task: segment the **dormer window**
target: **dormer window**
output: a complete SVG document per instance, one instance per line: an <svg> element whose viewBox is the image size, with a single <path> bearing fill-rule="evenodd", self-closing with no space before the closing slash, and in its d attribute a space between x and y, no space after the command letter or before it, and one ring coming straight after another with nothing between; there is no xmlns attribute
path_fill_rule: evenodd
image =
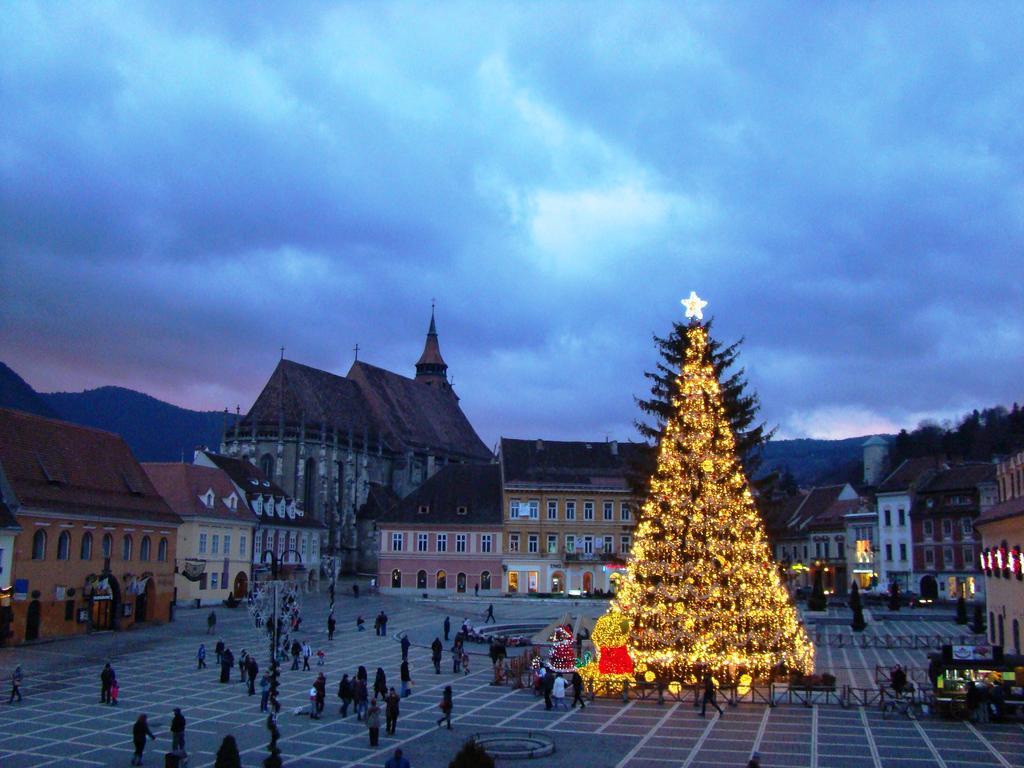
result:
<svg viewBox="0 0 1024 768"><path fill-rule="evenodd" d="M212 489L208 489L206 493L199 497L204 506L211 510L214 506L215 496Z"/></svg>
<svg viewBox="0 0 1024 768"><path fill-rule="evenodd" d="M429 506L427 505L420 505L418 508L418 514L423 515L425 515L429 513Z"/></svg>
<svg viewBox="0 0 1024 768"><path fill-rule="evenodd" d="M271 487L270 486L270 482L268 480L264 480L263 482L263 486L267 488ZM258 484L257 481L255 481L253 482Z"/></svg>
<svg viewBox="0 0 1024 768"><path fill-rule="evenodd" d="M224 499L225 505L230 509L234 511L237 506L237 495L233 493L228 497Z"/></svg>
<svg viewBox="0 0 1024 768"><path fill-rule="evenodd" d="M469 509L465 506L458 506L456 511L458 515L463 516L467 515Z"/></svg>
<svg viewBox="0 0 1024 768"><path fill-rule="evenodd" d="M250 478L250 484L255 486L259 486L259 481L255 478Z"/></svg>

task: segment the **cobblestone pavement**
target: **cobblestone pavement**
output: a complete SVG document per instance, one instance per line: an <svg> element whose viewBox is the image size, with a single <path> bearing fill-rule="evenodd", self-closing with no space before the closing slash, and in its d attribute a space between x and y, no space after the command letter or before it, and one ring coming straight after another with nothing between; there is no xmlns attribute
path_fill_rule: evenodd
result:
<svg viewBox="0 0 1024 768"><path fill-rule="evenodd" d="M704 720L690 703L598 700L584 710L548 712L531 692L491 686L485 655L476 656L471 675L453 675L447 653L441 675L434 674L426 644L439 632L445 614L456 627L465 616L481 616L487 602L430 603L392 598L344 599L338 602L339 631L333 644L325 639L326 600L321 596L307 599L303 635L328 654L325 667L282 672L281 746L287 767L381 766L396 747L402 747L415 768L445 767L462 742L475 733L522 730L542 731L555 738L557 752L532 765L598 768L720 766L743 766L755 749L767 768L971 768L1024 766L1024 727L1020 723L979 725L937 720L883 719L876 709L843 709L834 705L768 707L746 703ZM218 634L206 636L206 610L181 610L174 624L0 651L0 671L7 680L14 665L21 662L25 671L24 702L0 706L0 765L4 768L27 766L128 766L131 757L130 728L138 713L147 712L158 740L147 746L146 765L161 765L171 740L168 729L172 707L181 706L188 721L187 742L192 768L211 766L220 740L229 732L238 740L246 767L260 766L268 739L257 696L249 697L235 670L230 684L219 684L211 647L221 636L236 654L243 648L256 651L264 669L268 645L241 610L218 609ZM372 678L377 665L396 681L401 652L394 638L378 638L372 632L372 618L382 606L390 616L390 634L405 630L415 642L410 655L415 693L403 701L396 737L381 736L379 748L370 748L366 730L353 717L339 718L335 694L341 674L366 665ZM848 648L820 648L820 669L834 668L854 684L873 685L874 664L922 663L922 652ZM561 615L566 603L500 600L495 603L499 621L546 620ZM329 678L327 715L317 722L291 712L308 706L307 690L320 669ZM120 706L99 705L99 670L110 659L121 683ZM453 732L436 727L441 690L450 683L455 693ZM195 649L207 641L210 669L196 670ZM356 611L366 617L371 630L355 632ZM938 622L926 631L958 632L953 623ZM582 607L596 616L603 606L591 603ZM926 633L925 625L914 625L909 633ZM872 631L894 631L879 621Z"/></svg>

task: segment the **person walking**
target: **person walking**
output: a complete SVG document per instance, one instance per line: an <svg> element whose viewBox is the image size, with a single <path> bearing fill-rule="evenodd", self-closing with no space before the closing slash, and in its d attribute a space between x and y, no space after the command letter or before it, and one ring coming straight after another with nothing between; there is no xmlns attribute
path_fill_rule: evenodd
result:
<svg viewBox="0 0 1024 768"><path fill-rule="evenodd" d="M572 701L572 708L575 708L577 703L579 703L581 709L585 709L585 704L582 697L584 687L584 683L582 677L577 670L574 669L571 680L574 692L574 697Z"/></svg>
<svg viewBox="0 0 1024 768"><path fill-rule="evenodd" d="M247 675L247 662L249 654L244 648L242 650L238 660L238 666L240 675L239 682L245 682Z"/></svg>
<svg viewBox="0 0 1024 768"><path fill-rule="evenodd" d="M714 682L709 671L704 678L704 690L702 700L702 705L700 715L704 718L706 711L706 707L709 702L718 712L720 717L725 715L723 711L716 701L716 690Z"/></svg>
<svg viewBox="0 0 1024 768"><path fill-rule="evenodd" d="M246 671L248 683L248 695L255 695L255 683L257 675L259 671L259 667L254 654L249 654L249 655L246 661Z"/></svg>
<svg viewBox="0 0 1024 768"><path fill-rule="evenodd" d="M552 696L554 700L554 710L560 707L565 710L569 710L565 700L565 690L566 686L565 681L561 673L557 673L554 678L552 686Z"/></svg>
<svg viewBox="0 0 1024 768"><path fill-rule="evenodd" d="M215 611L211 610L207 618L207 627L208 625L207 633L208 635L213 634L217 623L217 619Z"/></svg>
<svg viewBox="0 0 1024 768"><path fill-rule="evenodd" d="M545 704L545 709L550 711L553 708L552 695L554 683L554 675L551 670L541 667L544 674L541 680L541 688L543 693Z"/></svg>
<svg viewBox="0 0 1024 768"><path fill-rule="evenodd" d="M115 676L112 681L111 686L111 695L110 704L115 706L118 705L119 697L119 690L120 692L119 682Z"/></svg>
<svg viewBox="0 0 1024 768"><path fill-rule="evenodd" d="M412 683L408 661L402 661L400 669L401 694L402 699L411 695Z"/></svg>
<svg viewBox="0 0 1024 768"><path fill-rule="evenodd" d="M333 641L336 628L336 621L333 612L328 616L327 622L328 640Z"/></svg>
<svg viewBox="0 0 1024 768"><path fill-rule="evenodd" d="M215 654L217 662L218 668L221 664L222 660L222 656L225 649L225 644L223 639L219 639L215 646Z"/></svg>
<svg viewBox="0 0 1024 768"><path fill-rule="evenodd" d="M325 707L326 693L326 680L325 676L322 672L319 673L313 687L316 689L316 714L318 718L322 715Z"/></svg>
<svg viewBox="0 0 1024 768"><path fill-rule="evenodd" d="M11 678L11 692L8 704L13 703L16 696L20 704L22 700L21 686L23 681L23 673L20 665L18 665L12 673Z"/></svg>
<svg viewBox="0 0 1024 768"><path fill-rule="evenodd" d="M470 674L470 657L467 651L463 648L461 651L461 657L460 661L463 674L465 676Z"/></svg>
<svg viewBox="0 0 1024 768"><path fill-rule="evenodd" d="M460 668L462 657L462 648L458 637L456 640L451 650L453 666L453 674L457 674L460 672Z"/></svg>
<svg viewBox="0 0 1024 768"><path fill-rule="evenodd" d="M225 736L217 752L215 761L214 768L242 768L240 755L235 737L229 734Z"/></svg>
<svg viewBox="0 0 1024 768"><path fill-rule="evenodd" d="M304 641L302 645L303 671L310 671L310 660L313 654L312 648L308 641Z"/></svg>
<svg viewBox="0 0 1024 768"><path fill-rule="evenodd" d="M401 645L402 661L407 663L409 650L411 644L407 635L403 635L400 645Z"/></svg>
<svg viewBox="0 0 1024 768"><path fill-rule="evenodd" d="M384 768L411 768L409 760L403 756L403 751L399 748L395 750L394 755L385 764Z"/></svg>
<svg viewBox="0 0 1024 768"><path fill-rule="evenodd" d="M260 708L261 712L269 712L270 680L268 673L264 673L260 681L260 693L261 691Z"/></svg>
<svg viewBox="0 0 1024 768"><path fill-rule="evenodd" d="M185 736L186 720L183 715L180 708L175 707L173 711L173 716L170 723L171 739L171 752L185 752Z"/></svg>
<svg viewBox="0 0 1024 768"><path fill-rule="evenodd" d="M350 682L348 674L343 674L338 689L337 695L341 702L339 712L342 718L346 718L348 713L348 709L352 701L353 697L352 683Z"/></svg>
<svg viewBox="0 0 1024 768"><path fill-rule="evenodd" d="M391 688L385 702L386 734L394 736L395 732L400 710L400 698L394 688Z"/></svg>
<svg viewBox="0 0 1024 768"><path fill-rule="evenodd" d="M365 620L362 615L358 615L356 621L357 632L358 631L360 632L365 631Z"/></svg>
<svg viewBox="0 0 1024 768"><path fill-rule="evenodd" d="M292 657L292 663L291 670L299 670L299 659L302 649L302 648L297 639L292 642L290 650Z"/></svg>
<svg viewBox="0 0 1024 768"><path fill-rule="evenodd" d="M369 738L369 744L372 748L378 746L379 740L380 718L380 709L375 696L369 706L366 716L366 726L368 730Z"/></svg>
<svg viewBox="0 0 1024 768"><path fill-rule="evenodd" d="M434 665L436 674L440 674L440 667L443 651L443 647L440 639L435 637L435 638L431 645L432 661ZM447 632L446 634L446 640L447 638Z"/></svg>
<svg viewBox="0 0 1024 768"><path fill-rule="evenodd" d="M114 671L108 661L105 665L100 675L101 683L101 696L100 703L104 704L108 704L110 700L110 693L111 685L115 675Z"/></svg>
<svg viewBox="0 0 1024 768"><path fill-rule="evenodd" d="M496 622L494 615L493 608L493 603L489 605L485 615L485 623Z"/></svg>
<svg viewBox="0 0 1024 768"><path fill-rule="evenodd" d="M353 583L352 587L353 597L358 600L360 589L359 591L359 586L357 583Z"/></svg>
<svg viewBox="0 0 1024 768"><path fill-rule="evenodd" d="M134 754L132 760L131 765L140 767L143 763L143 754L147 736L152 740L157 739L149 727L146 714L140 714L133 726L132 731L134 750Z"/></svg>
<svg viewBox="0 0 1024 768"><path fill-rule="evenodd" d="M207 652L205 647L205 643L201 643L198 649L197 654L197 670L207 668L206 661L205 661Z"/></svg>
<svg viewBox="0 0 1024 768"><path fill-rule="evenodd" d="M444 640L446 642L450 641L450 630L451 626L450 617L446 616L443 624Z"/></svg>
<svg viewBox="0 0 1024 768"><path fill-rule="evenodd" d="M891 686L898 697L901 697L907 684L907 675L900 664L896 664L890 674Z"/></svg>
<svg viewBox="0 0 1024 768"><path fill-rule="evenodd" d="M383 701L387 694L387 686L385 673L382 667L378 667L375 677L373 688L374 699L378 697Z"/></svg>
<svg viewBox="0 0 1024 768"><path fill-rule="evenodd" d="M319 719L317 712L317 703L316 699L317 693L315 686L311 686L308 693L309 699L309 713L310 719Z"/></svg>
<svg viewBox="0 0 1024 768"><path fill-rule="evenodd" d="M355 687L355 709L357 716L357 720L364 720L367 712L369 693L366 679L357 679Z"/></svg>
<svg viewBox="0 0 1024 768"><path fill-rule="evenodd" d="M474 596L477 597L479 596L479 584L477 583L475 584L474 585Z"/></svg>
<svg viewBox="0 0 1024 768"><path fill-rule="evenodd" d="M223 653L221 656L221 668L220 683L230 683L230 677L234 662L234 656L229 648L225 648Z"/></svg>
<svg viewBox="0 0 1024 768"><path fill-rule="evenodd" d="M437 721L439 728L442 723L447 722L447 728L451 731L451 717L453 709L453 704L452 687L449 685L444 688L442 700L440 704L442 715Z"/></svg>

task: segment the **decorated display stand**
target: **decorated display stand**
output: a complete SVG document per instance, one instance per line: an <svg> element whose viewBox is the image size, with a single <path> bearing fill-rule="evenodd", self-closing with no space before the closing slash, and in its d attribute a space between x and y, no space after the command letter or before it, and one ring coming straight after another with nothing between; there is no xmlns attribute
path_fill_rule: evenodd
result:
<svg viewBox="0 0 1024 768"><path fill-rule="evenodd" d="M699 685L707 674L719 685L737 688L766 680L780 667L810 675L814 668L814 650L771 557L768 540L739 459L712 358L712 349L702 311L706 303L693 293L684 302L687 318L685 358L670 393L672 409L662 431L657 450L657 465L638 519L631 554L608 613L597 621L592 636L597 658L579 668L596 695L619 695L628 684L651 685L674 692Z"/></svg>

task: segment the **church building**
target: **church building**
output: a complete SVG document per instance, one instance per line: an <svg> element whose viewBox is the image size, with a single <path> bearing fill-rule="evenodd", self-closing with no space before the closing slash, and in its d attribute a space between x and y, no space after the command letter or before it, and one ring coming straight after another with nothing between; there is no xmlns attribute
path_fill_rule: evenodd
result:
<svg viewBox="0 0 1024 768"><path fill-rule="evenodd" d="M325 524L327 532L321 547L324 578L329 578L331 570L376 574L376 529L365 508L368 500L404 498L445 465L490 463L495 459L463 413L447 375L447 365L441 355L433 312L423 352L415 366L414 379L356 360L344 377L282 358L248 413L225 431L220 453L248 460L298 502L305 514Z"/></svg>

